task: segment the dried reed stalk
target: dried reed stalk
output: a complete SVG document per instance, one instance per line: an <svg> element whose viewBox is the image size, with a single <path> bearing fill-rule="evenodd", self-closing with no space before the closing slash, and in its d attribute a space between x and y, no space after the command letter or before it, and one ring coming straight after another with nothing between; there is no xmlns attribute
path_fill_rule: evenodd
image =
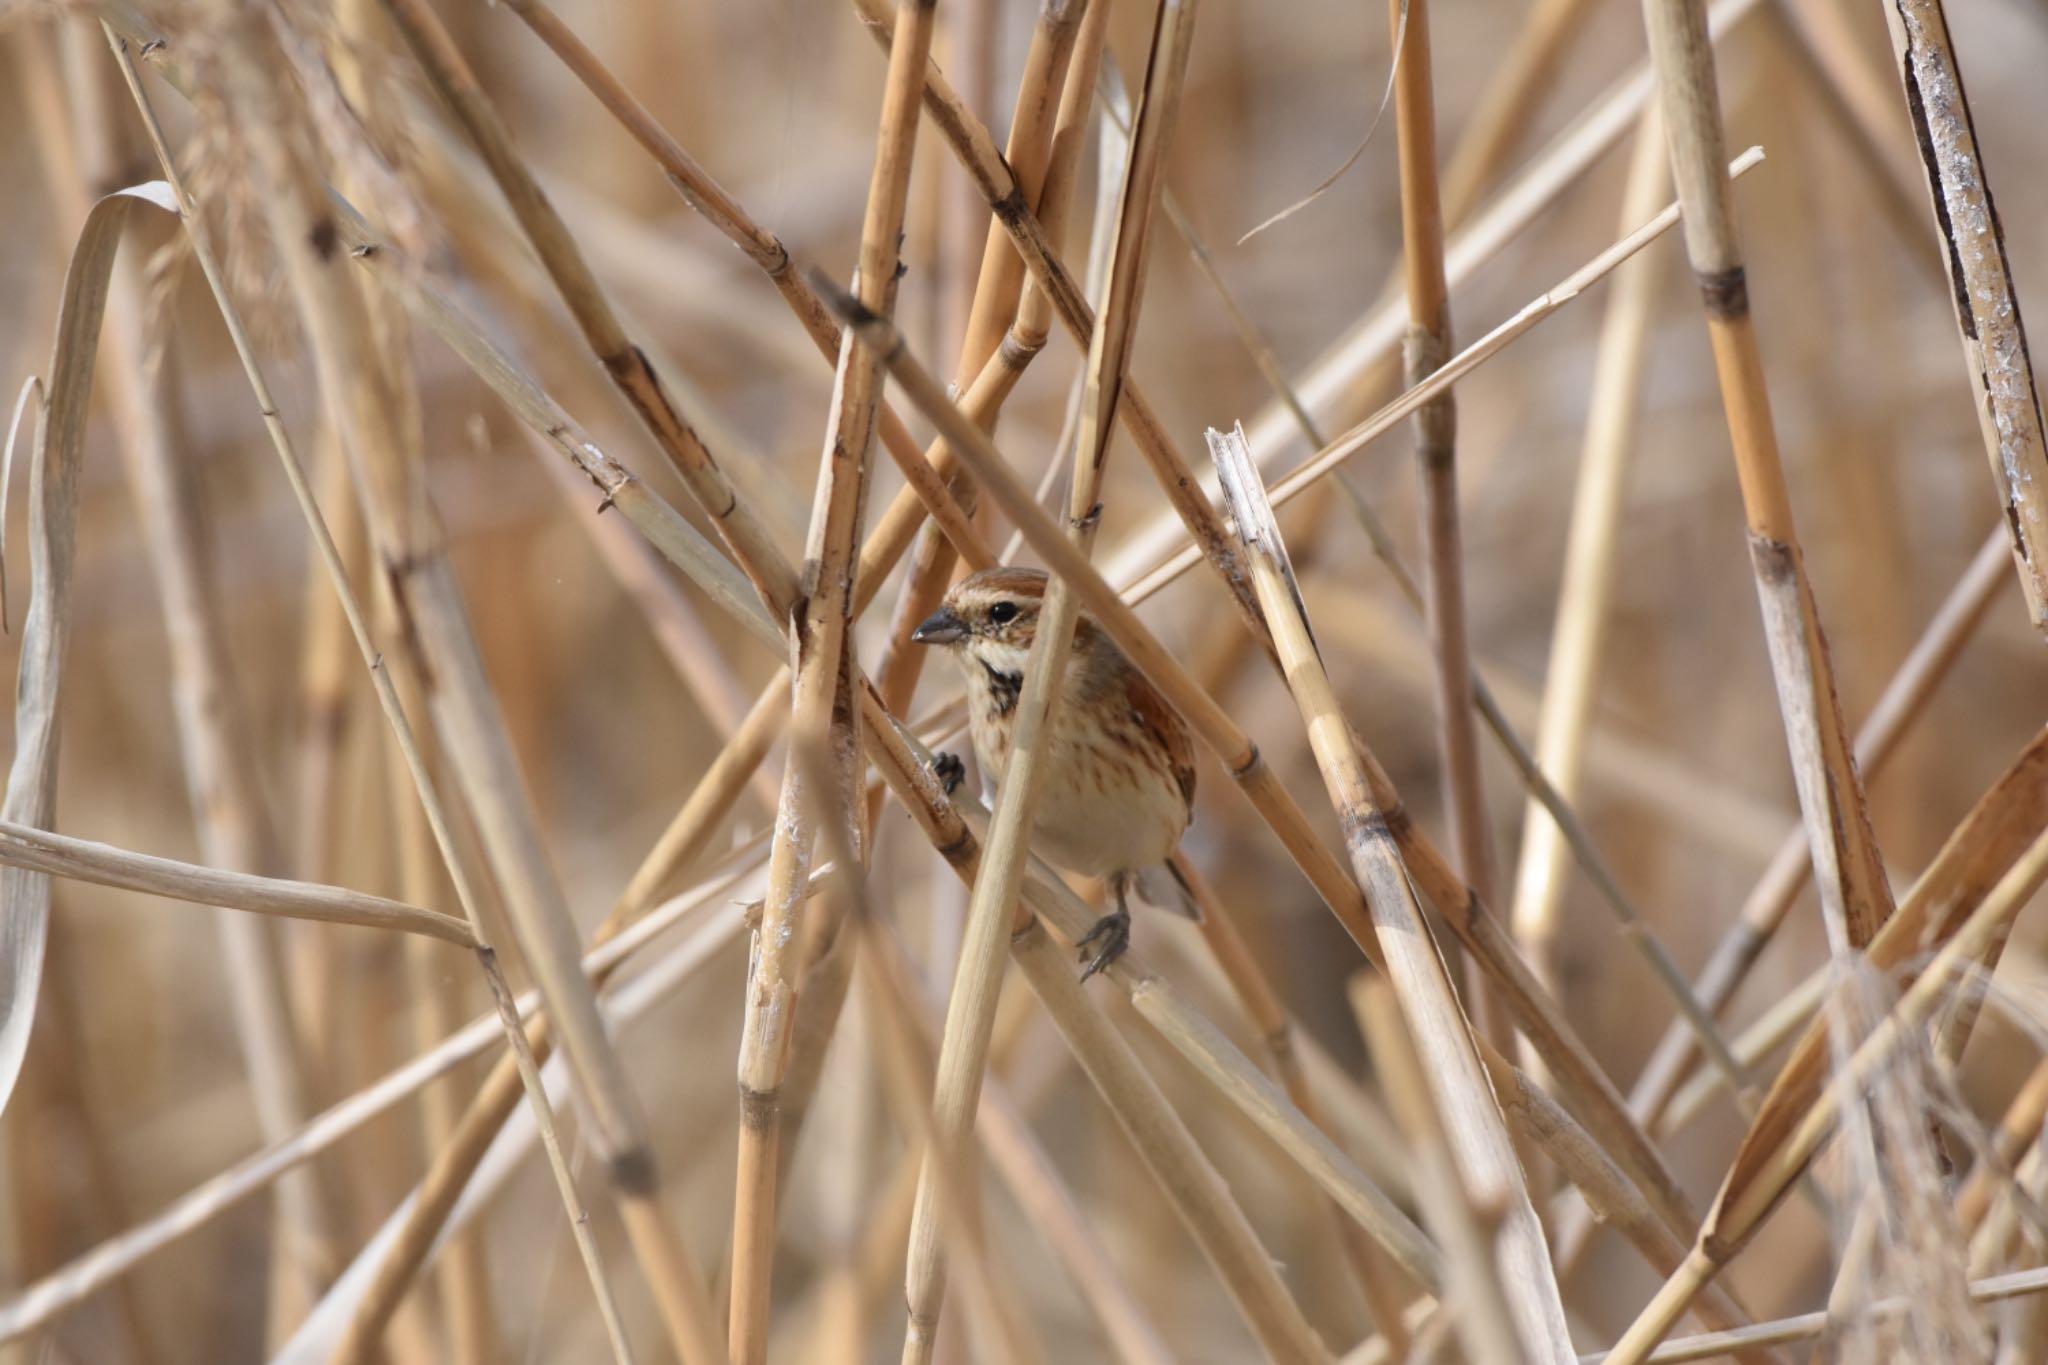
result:
<svg viewBox="0 0 2048 1365"><path fill-rule="evenodd" d="M1473 1202L1456 1167L1437 1106L1403 1022L1401 1007L1385 980L1361 974L1352 977L1350 998L1372 1055L1376 1073L1417 1160L1417 1195L1427 1221L1448 1254L1447 1291L1456 1307L1449 1315L1473 1365L1510 1365L1523 1355L1493 1259L1494 1232L1487 1214Z"/></svg>
<svg viewBox="0 0 2048 1365"><path fill-rule="evenodd" d="M0 809L0 819L41 829L54 823L57 773L58 717L70 624L69 597L77 534L78 470L112 264L129 214L140 203L168 204L161 184L113 191L96 202L84 218L66 273L48 382L37 417L35 451L29 474L31 593L22 631L15 708L15 751ZM0 871L0 969L5 975L5 997L0 1002L0 1104L13 1092L26 1052L41 980L51 891L47 875L10 868Z"/></svg>
<svg viewBox="0 0 2048 1365"><path fill-rule="evenodd" d="M1241 431L1229 436L1211 434L1211 448L1254 583L1342 826L1355 873L1374 921L1390 981L1394 986L1447 1129L1455 1162L1470 1198L1498 1212L1500 1219L1491 1252L1522 1351L1530 1358L1567 1361L1575 1359L1547 1249L1473 1040L1416 902L1386 817L1375 803L1367 774L1315 649L1278 533Z"/></svg>
<svg viewBox="0 0 2048 1365"><path fill-rule="evenodd" d="M1645 0L1644 10L1680 203L1684 206L1687 251L1700 287L1743 492L1752 559L1792 765L1818 878L1830 947L1839 954L1865 945L1890 913L1892 902L1835 691L1833 671L1805 570L1774 430L1732 212L1714 61L1701 0Z"/></svg>
<svg viewBox="0 0 2048 1365"><path fill-rule="evenodd" d="M1535 750L1538 762L1567 801L1577 791L1607 630L1618 535L1639 406L1647 337L1655 298L1656 267L1648 258L1637 258L1617 271L1602 328L1554 621ZM1563 835L1533 800L1526 806L1509 922L1532 967L1554 992L1558 987L1562 931L1559 922L1566 868ZM1655 211L1669 191L1662 127L1653 111L1643 115L1630 161L1620 217L1622 231Z"/></svg>
<svg viewBox="0 0 2048 1365"><path fill-rule="evenodd" d="M1198 912L1201 932L1217 964L1236 993L1278 1079L1294 1106L1320 1130L1333 1132L1324 1108L1310 1084L1297 1051L1294 1026L1276 989L1253 954L1239 926L1237 912L1227 904L1186 854L1178 850L1171 859L1174 873ZM1374 1322L1396 1352L1405 1352L1408 1346L1402 1316L1408 1296L1400 1282L1405 1276L1332 1202L1331 1210L1338 1243L1360 1286Z"/></svg>
<svg viewBox="0 0 2048 1365"><path fill-rule="evenodd" d="M1459 528L1455 399L1447 388L1414 410L1411 422L1420 489L1426 616L1436 667L1437 743L1456 869L1482 900L1495 901L1494 851L1473 714L1472 668L1466 616L1462 540ZM1404 381L1410 389L1428 379L1452 354L1452 328L1444 255L1445 227L1438 173L1428 0L1389 0L1389 22L1396 46L1394 82L1405 285L1410 320L1404 343ZM1466 985L1479 1027L1499 1045L1511 1039L1511 1029L1472 968Z"/></svg>
<svg viewBox="0 0 2048 1365"><path fill-rule="evenodd" d="M203 512L187 482L191 460L171 405L174 376L164 360L150 367L144 317L146 274L132 254L116 257L106 305L108 366L101 385L111 397L122 459L156 587L169 655L169 686L190 811L202 859L215 867L271 876L284 870L280 848L254 763L257 746L232 675L218 596L205 571ZM215 916L225 991L259 1123L267 1140L278 1140L303 1124L313 1084L295 1030L271 925L251 916L223 913ZM304 1171L280 1184L276 1211L271 1337L316 1297L337 1261L334 1189ZM89 27L72 24L64 32L79 156L74 185L54 186L75 231L90 209L88 185L116 185L125 175L113 122L118 94Z"/></svg>
<svg viewBox="0 0 2048 1365"><path fill-rule="evenodd" d="M2035 628L2048 630L2048 510L2048 448L2027 339L1995 205L1941 0L1888 0L1883 8L1927 181L1937 230L1949 272L1967 369L2000 507L2011 535L2011 549Z"/></svg>
<svg viewBox="0 0 2048 1365"><path fill-rule="evenodd" d="M320 1113L286 1142L268 1145L176 1199L154 1215L33 1284L0 1305L0 1342L10 1341L43 1326L169 1244L203 1226L243 1200L267 1188L284 1173L320 1154L455 1068L485 1053L503 1039L502 1020L489 1015L474 1020L433 1048ZM680 920L731 888L731 878L719 878L640 922L634 929L586 956L582 966L593 975L614 969ZM542 1004L538 992L528 991L512 1002L516 1016L533 1017ZM741 918L733 912L724 930L724 938L736 936ZM516 1077L508 1107L518 1099Z"/></svg>
<svg viewBox="0 0 2048 1365"><path fill-rule="evenodd" d="M264 915L402 931L472 948L478 944L470 925L460 918L381 897L330 886L258 876L146 855L0 820L0 862L11 867L200 904Z"/></svg>
<svg viewBox="0 0 2048 1365"><path fill-rule="evenodd" d="M1032 1133L1014 1097L993 1074L986 1081L976 1130L991 1164L1038 1231L1061 1258L1077 1291L1094 1311L1119 1358L1140 1365L1165 1365L1171 1358L1110 1256L1097 1238L1074 1193L1067 1188L1046 1152ZM913 1030L918 1069L903 1103L913 1126L929 1127L929 1097L938 1044L939 1010L926 999L900 938L884 919L868 919L861 944L874 975L892 979L890 990L904 1003L899 1018ZM902 1200L901 1232L906 1239L915 1195L913 1185ZM916 1180L922 1156L913 1148L905 1184ZM894 1281L902 1257L897 1251L886 1272ZM998 1018L996 1052L1002 1052L1003 1018Z"/></svg>

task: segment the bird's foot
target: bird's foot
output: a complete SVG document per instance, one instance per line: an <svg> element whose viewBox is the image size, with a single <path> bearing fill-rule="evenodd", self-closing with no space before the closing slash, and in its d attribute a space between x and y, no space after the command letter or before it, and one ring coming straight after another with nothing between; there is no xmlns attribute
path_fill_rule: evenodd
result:
<svg viewBox="0 0 2048 1365"><path fill-rule="evenodd" d="M1116 910L1102 917L1077 944L1079 960L1086 964L1080 978L1084 982L1094 975L1105 970L1119 958L1130 944L1131 917L1126 907L1119 906ZM1091 956L1089 948L1095 945L1099 945Z"/></svg>
<svg viewBox="0 0 2048 1365"><path fill-rule="evenodd" d="M948 796L954 794L964 780L965 770L963 762L957 755L950 752L941 752L934 755L931 761L931 771Z"/></svg>

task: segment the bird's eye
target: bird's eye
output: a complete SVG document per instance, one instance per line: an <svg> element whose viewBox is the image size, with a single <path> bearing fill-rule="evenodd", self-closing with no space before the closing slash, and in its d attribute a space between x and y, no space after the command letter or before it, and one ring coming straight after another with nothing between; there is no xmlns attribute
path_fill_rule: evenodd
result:
<svg viewBox="0 0 2048 1365"><path fill-rule="evenodd" d="M989 615L992 622L998 625L1006 624L1014 619L1018 613L1018 606L1013 602L1005 600L996 602L990 609Z"/></svg>

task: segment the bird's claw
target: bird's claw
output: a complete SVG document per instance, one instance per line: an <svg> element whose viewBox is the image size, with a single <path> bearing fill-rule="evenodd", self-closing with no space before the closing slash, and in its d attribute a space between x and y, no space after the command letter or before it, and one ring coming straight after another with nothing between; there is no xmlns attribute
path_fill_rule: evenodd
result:
<svg viewBox="0 0 2048 1365"><path fill-rule="evenodd" d="M934 755L931 761L931 771L949 797L954 794L964 780L965 770L963 762L957 755L950 752L941 752Z"/></svg>
<svg viewBox="0 0 2048 1365"><path fill-rule="evenodd" d="M1105 970L1119 958L1129 945L1131 920L1128 910L1122 907L1101 918L1077 944L1079 960L1086 964L1080 978L1082 982ZM1096 950L1091 956L1089 948L1098 944Z"/></svg>

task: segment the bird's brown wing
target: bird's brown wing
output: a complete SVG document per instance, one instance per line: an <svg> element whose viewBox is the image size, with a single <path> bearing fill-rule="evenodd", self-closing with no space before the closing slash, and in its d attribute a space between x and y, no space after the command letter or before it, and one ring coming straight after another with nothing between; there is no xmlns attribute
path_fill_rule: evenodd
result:
<svg viewBox="0 0 2048 1365"><path fill-rule="evenodd" d="M1192 806L1196 783L1193 746L1185 723L1142 674L1134 666L1127 671L1126 692L1132 716L1164 753L1183 797Z"/></svg>

